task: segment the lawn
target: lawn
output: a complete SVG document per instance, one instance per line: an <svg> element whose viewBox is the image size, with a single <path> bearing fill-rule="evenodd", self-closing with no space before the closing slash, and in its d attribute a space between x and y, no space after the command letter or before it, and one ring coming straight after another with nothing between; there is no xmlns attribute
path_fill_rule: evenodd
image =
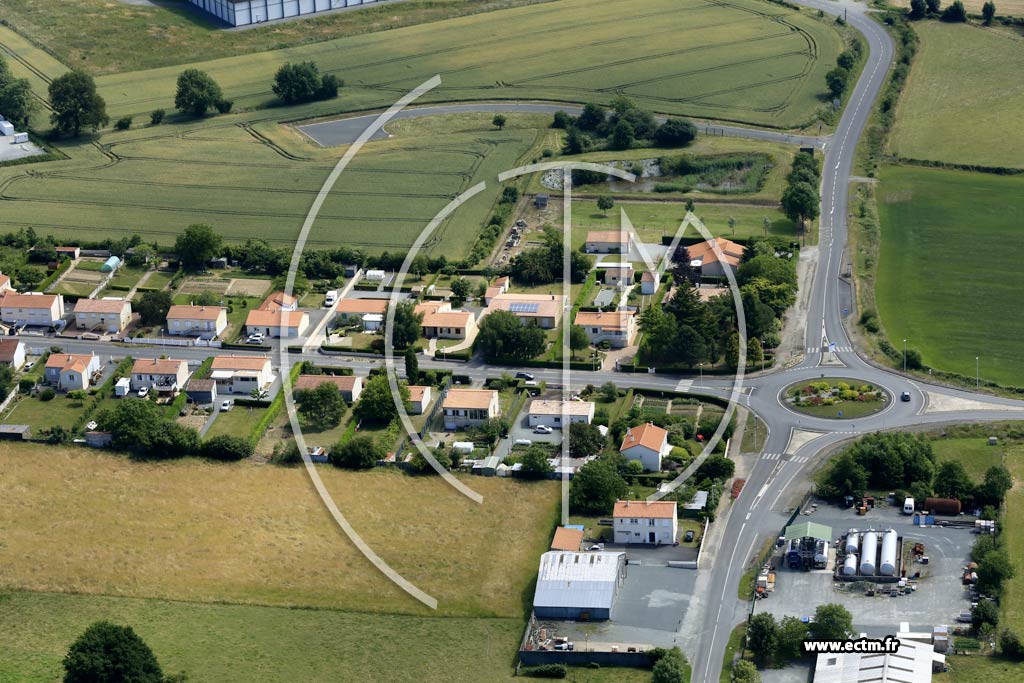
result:
<svg viewBox="0 0 1024 683"><path fill-rule="evenodd" d="M206 435L207 438L224 434L228 434L247 438L252 428L262 417L267 409L247 406L235 405L230 411L218 413Z"/></svg>
<svg viewBox="0 0 1024 683"><path fill-rule="evenodd" d="M1002 464L1005 449L1002 445L990 446L985 437L974 437L970 438L946 439L939 438L931 441L934 450L937 463L953 460L961 463L975 482L979 484L983 480L985 473L990 467Z"/></svg>
<svg viewBox="0 0 1024 683"><path fill-rule="evenodd" d="M18 399L3 417L3 422L7 424L26 424L31 425L34 437L43 429L48 429L54 426L62 426L68 429L85 411L85 402L72 400L63 393L58 393L54 398L48 401L43 401L38 398L25 395Z"/></svg>
<svg viewBox="0 0 1024 683"><path fill-rule="evenodd" d="M0 588L201 601L349 609L363 612L425 614L430 612L376 572L337 528L315 494L303 469L242 463L216 464L189 459L145 463L84 449L0 444L0 528L4 528L4 561L0 566ZM319 473L343 513L370 546L406 578L439 600L438 615L513 618L518 629L538 556L547 546L557 513L558 485L554 482L526 483L476 477L467 482L485 498L482 506L468 501L435 477L412 477L393 471L349 472L322 466ZM507 663L512 651L492 654ZM508 533L513 518L517 532Z"/></svg>
<svg viewBox="0 0 1024 683"><path fill-rule="evenodd" d="M898 347L906 337L909 348L919 350L926 365L974 378L976 357L980 357L980 378L1008 385L1024 385L1024 369L1019 362L1024 353L1024 319L1006 313L1018 307L1019 293L1023 285L1018 256L1024 249L1024 237L1019 228L1024 219L1024 177L898 166L883 168L877 193L882 231L876 290L877 306L888 340ZM982 245L983 263L974 264L964 253L965 244Z"/></svg>
<svg viewBox="0 0 1024 683"><path fill-rule="evenodd" d="M140 268L128 266L122 266L117 272L110 282L110 287L125 287L129 288L134 287L145 274L150 271L146 268ZM146 284L148 286L153 286L151 282L156 273L152 274Z"/></svg>
<svg viewBox="0 0 1024 683"><path fill-rule="evenodd" d="M99 282L81 282L65 279L60 282L53 291L63 294L76 296L82 298L88 297L97 286Z"/></svg>
<svg viewBox="0 0 1024 683"><path fill-rule="evenodd" d="M1019 662L1013 662L994 657L980 656L947 656L947 662L950 672L932 675L932 683L977 683L981 681L988 683L1017 683L1021 680L1022 666Z"/></svg>
<svg viewBox="0 0 1024 683"><path fill-rule="evenodd" d="M168 286L175 275L175 272L161 271L152 272L144 285L145 288L151 288L161 290Z"/></svg>
<svg viewBox="0 0 1024 683"><path fill-rule="evenodd" d="M70 644L91 623L102 618L132 626L153 649L165 673L186 672L191 683L270 683L355 681L409 683L467 683L522 680L513 678L512 658L524 628L520 618L445 618L235 605L203 604L97 596L15 592L0 595L0 640L0 680L27 683L50 683L62 677L61 660ZM596 669L572 669L568 679L583 683L645 683L650 680L650 670L605 668Z"/></svg>
<svg viewBox="0 0 1024 683"><path fill-rule="evenodd" d="M977 25L951 24L935 21L914 22L921 43L906 87L900 97L895 124L890 140L890 152L901 157L986 166L1023 167L1024 130L1019 124L1019 113L1024 105L1024 91L1008 84L1018 84L1024 67L1024 38L1004 31L983 28Z"/></svg>

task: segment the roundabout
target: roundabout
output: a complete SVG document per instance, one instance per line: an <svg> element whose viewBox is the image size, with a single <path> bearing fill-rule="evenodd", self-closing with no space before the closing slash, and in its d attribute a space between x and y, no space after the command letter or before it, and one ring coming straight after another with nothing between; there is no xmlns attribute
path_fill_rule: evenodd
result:
<svg viewBox="0 0 1024 683"><path fill-rule="evenodd" d="M874 383L854 378L825 377L797 382L789 385L779 394L779 400L782 405L793 412L812 417L841 420L869 417L884 411L891 403L893 399L892 393Z"/></svg>

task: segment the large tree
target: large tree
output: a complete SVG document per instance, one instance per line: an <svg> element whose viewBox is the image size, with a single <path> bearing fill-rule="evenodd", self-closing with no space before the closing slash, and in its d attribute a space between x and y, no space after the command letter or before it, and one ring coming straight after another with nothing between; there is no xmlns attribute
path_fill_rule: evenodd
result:
<svg viewBox="0 0 1024 683"><path fill-rule="evenodd" d="M573 478L570 490L570 507L575 511L592 514L608 514L612 511L615 501L623 497L628 489L626 482L619 474L614 464L604 459L596 459L584 465Z"/></svg>
<svg viewBox="0 0 1024 683"><path fill-rule="evenodd" d="M838 604L831 603L818 606L815 611L815 617L809 628L810 633L813 638L820 640L844 640L850 637L853 632L852 616L846 608Z"/></svg>
<svg viewBox="0 0 1024 683"><path fill-rule="evenodd" d="M958 461L945 461L939 467L936 473L933 486L935 492L939 497L966 500L973 496L974 486L963 464Z"/></svg>
<svg viewBox="0 0 1024 683"><path fill-rule="evenodd" d="M24 129L29 126L30 118L37 107L31 91L31 86L28 80L23 78L4 80L1 68L0 70L0 111L17 129Z"/></svg>
<svg viewBox="0 0 1024 683"><path fill-rule="evenodd" d="M305 62L293 63L287 62L279 68L275 75L272 90L284 103L289 104L311 101L317 98L321 85L321 75L316 64L310 60Z"/></svg>
<svg viewBox="0 0 1024 683"><path fill-rule="evenodd" d="M497 310L484 317L480 324L475 346L488 358L528 359L543 353L546 344L544 331L534 324L522 321L514 314L508 311Z"/></svg>
<svg viewBox="0 0 1024 683"><path fill-rule="evenodd" d="M130 626L119 626L106 621L98 621L89 626L71 646L63 661L65 683L163 683L163 673L154 653Z"/></svg>
<svg viewBox="0 0 1024 683"><path fill-rule="evenodd" d="M748 624L746 635L746 643L754 658L755 662L763 666L774 660L777 654L779 641L778 636L778 626L773 615L769 612L760 612L752 617Z"/></svg>
<svg viewBox="0 0 1024 683"><path fill-rule="evenodd" d="M663 147L674 147L685 146L694 140L697 135L697 129L691 122L683 119L669 118L658 127L654 135L654 140L657 145Z"/></svg>
<svg viewBox="0 0 1024 683"><path fill-rule="evenodd" d="M806 220L812 220L818 217L820 209L820 199L817 189L813 186L805 182L800 182L789 186L784 191L782 197L782 206L785 213L790 220L801 224Z"/></svg>
<svg viewBox="0 0 1024 683"><path fill-rule="evenodd" d="M396 304L392 333L392 342L395 349L402 350L412 347L420 338L422 330L423 313L415 313L415 303L411 301L403 301Z"/></svg>
<svg viewBox="0 0 1024 683"><path fill-rule="evenodd" d="M106 110L105 100L97 93L93 77L82 71L76 70L64 74L51 82L48 87L50 104L52 109L51 120L58 134L65 135L70 134L76 136L85 128L96 130L110 122Z"/></svg>
<svg viewBox="0 0 1024 683"><path fill-rule="evenodd" d="M605 439L597 425L580 422L573 422L568 427L569 453L572 458L583 458L598 454L605 447Z"/></svg>
<svg viewBox="0 0 1024 683"><path fill-rule="evenodd" d="M337 386L326 380L312 389L301 390L295 393L294 397L298 407L298 412L313 425L322 428L330 428L338 425L345 411L345 402Z"/></svg>
<svg viewBox="0 0 1024 683"><path fill-rule="evenodd" d="M385 449L371 435L356 435L345 443L336 445L329 454L328 458L332 465L349 469L366 469L371 468L386 455Z"/></svg>
<svg viewBox="0 0 1024 683"><path fill-rule="evenodd" d="M183 266L188 270L202 270L210 260L216 256L222 247L222 238L211 226L203 224L192 224L186 228L184 232L176 238L175 251Z"/></svg>
<svg viewBox="0 0 1024 683"><path fill-rule="evenodd" d="M395 404L390 385L386 374L381 373L374 376L367 381L354 410L356 415L361 419L379 423L387 423L397 416L397 408ZM400 399L404 403L409 401L409 391L405 385L399 385Z"/></svg>
<svg viewBox="0 0 1024 683"><path fill-rule="evenodd" d="M521 467L520 474L523 478L530 479L541 479L546 478L549 473L553 471L549 459L548 452L542 447L538 445L532 445L520 458Z"/></svg>
<svg viewBox="0 0 1024 683"><path fill-rule="evenodd" d="M198 69L190 68L182 72L177 79L177 88L175 98L175 107L181 111L197 117L204 116L208 110L216 108L218 104L223 101L223 93L218 83L207 73Z"/></svg>
<svg viewBox="0 0 1024 683"><path fill-rule="evenodd" d="M161 458L179 457L196 453L199 449L198 433L194 429L178 424L165 413L162 407L149 400L126 399L118 402L114 408L102 411L96 418L100 428L111 433L113 447L140 455Z"/></svg>
<svg viewBox="0 0 1024 683"><path fill-rule="evenodd" d="M135 310L139 312L142 323L146 325L153 325L162 324L165 320L168 312L173 302L171 293L167 291L153 291L149 292L145 292L135 306Z"/></svg>

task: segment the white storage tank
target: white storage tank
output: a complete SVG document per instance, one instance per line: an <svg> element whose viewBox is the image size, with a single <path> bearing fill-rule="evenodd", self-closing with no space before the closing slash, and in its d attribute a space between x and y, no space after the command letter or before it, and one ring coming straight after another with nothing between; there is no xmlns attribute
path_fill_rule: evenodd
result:
<svg viewBox="0 0 1024 683"><path fill-rule="evenodd" d="M876 570L877 542L877 533L873 530L869 530L863 534L862 543L862 550L860 568L861 575L866 576L874 576Z"/></svg>
<svg viewBox="0 0 1024 683"><path fill-rule="evenodd" d="M857 572L857 555L852 553L846 555L842 570L842 574L845 576L855 576Z"/></svg>
<svg viewBox="0 0 1024 683"><path fill-rule="evenodd" d="M825 566L828 561L828 550L829 542L822 540L816 541L814 561L816 565Z"/></svg>
<svg viewBox="0 0 1024 683"><path fill-rule="evenodd" d="M890 529L885 532L882 539L881 559L879 567L880 574L887 576L894 576L896 572L897 562L898 533L894 530Z"/></svg>
<svg viewBox="0 0 1024 683"><path fill-rule="evenodd" d="M857 529L853 528L848 531L845 544L845 554L855 554L859 552L859 533Z"/></svg>

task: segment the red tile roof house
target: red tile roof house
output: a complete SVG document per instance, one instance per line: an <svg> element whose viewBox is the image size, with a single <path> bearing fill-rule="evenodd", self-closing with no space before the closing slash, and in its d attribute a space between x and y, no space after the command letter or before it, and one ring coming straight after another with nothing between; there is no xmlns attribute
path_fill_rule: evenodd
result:
<svg viewBox="0 0 1024 683"><path fill-rule="evenodd" d="M703 277L718 278L725 277L723 262L728 264L734 271L739 267L744 251L744 246L720 237L713 240L722 253L721 259L715 252L711 245L705 241L687 246L687 250L690 260L690 266Z"/></svg>
<svg viewBox="0 0 1024 683"><path fill-rule="evenodd" d="M168 333L172 335L187 335L213 339L220 335L227 326L226 308L217 306L174 305L170 308L166 318Z"/></svg>
<svg viewBox="0 0 1024 683"><path fill-rule="evenodd" d="M131 370L130 386L133 391L137 391L142 388L147 388L159 392L165 392L176 393L183 388L190 374L186 360L164 359L136 359Z"/></svg>
<svg viewBox="0 0 1024 683"><path fill-rule="evenodd" d="M215 357L211 367L211 373L210 378L216 380L218 393L224 393L249 394L253 389L260 390L267 388L274 380L270 358L264 356L223 355Z"/></svg>
<svg viewBox="0 0 1024 683"><path fill-rule="evenodd" d="M411 414L424 414L432 399L432 387L428 386L412 385L407 386L409 393L408 412Z"/></svg>
<svg viewBox="0 0 1024 683"><path fill-rule="evenodd" d="M358 376L332 375L325 374L319 375L302 374L298 376L293 386L293 392L315 389L322 384L331 384L337 387L344 400L350 403L357 401L362 391L363 385L363 378Z"/></svg>
<svg viewBox="0 0 1024 683"><path fill-rule="evenodd" d="M44 379L49 384L57 386L62 390L66 391L87 389L90 385L91 378L100 368L99 358L95 355L52 353L47 359L44 369Z"/></svg>
<svg viewBox="0 0 1024 683"><path fill-rule="evenodd" d="M661 471L661 458L672 450L667 440L668 432L652 423L646 423L629 429L623 439L619 452L629 460L635 460L641 462L645 471L656 472Z"/></svg>
<svg viewBox="0 0 1024 683"><path fill-rule="evenodd" d="M453 388L448 390L443 402L444 418L444 425L446 430L455 430L461 428L479 425L487 420L499 416L499 407L498 392L493 390L465 389L457 389Z"/></svg>
<svg viewBox="0 0 1024 683"><path fill-rule="evenodd" d="M614 542L625 544L629 543L659 545L670 545L676 543L678 536L677 502L673 501L616 501L613 513Z"/></svg>
<svg viewBox="0 0 1024 683"><path fill-rule="evenodd" d="M269 338L285 337L290 338L301 336L309 326L309 317L305 311L293 311L277 309L273 310L265 310L258 309L249 311L246 318L245 325L246 334L260 333Z"/></svg>
<svg viewBox="0 0 1024 683"><path fill-rule="evenodd" d="M130 323L132 314L131 304L125 299L81 299L76 302L74 310L76 327L79 329L90 330L98 329L105 332L119 333Z"/></svg>
<svg viewBox="0 0 1024 683"><path fill-rule="evenodd" d="M610 253L627 254L630 249L632 240L627 232L619 230L613 230L609 231L589 231L586 236L585 243L585 253Z"/></svg>
<svg viewBox="0 0 1024 683"><path fill-rule="evenodd" d="M28 294L20 294L9 291L3 291L0 295L0 320L6 323L18 325L43 326L51 326L63 318L65 310L63 296L59 294L53 295L34 293Z"/></svg>
<svg viewBox="0 0 1024 683"><path fill-rule="evenodd" d="M15 370L19 369L24 365L26 358L26 348L24 342L17 339L0 339L0 365L5 365L10 367Z"/></svg>

